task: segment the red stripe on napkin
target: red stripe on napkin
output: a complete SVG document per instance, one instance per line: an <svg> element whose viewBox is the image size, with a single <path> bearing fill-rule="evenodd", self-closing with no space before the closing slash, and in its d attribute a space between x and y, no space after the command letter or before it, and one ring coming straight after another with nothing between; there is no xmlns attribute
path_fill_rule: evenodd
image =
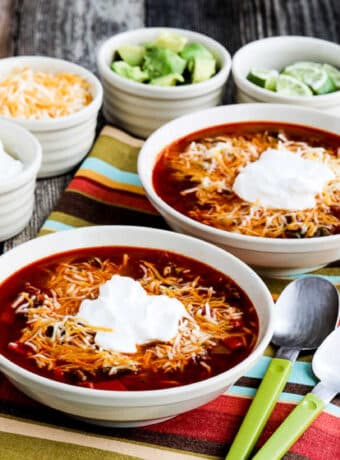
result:
<svg viewBox="0 0 340 460"><path fill-rule="evenodd" d="M101 201L107 204L114 204L114 205L154 214L158 214L158 213L147 199L143 196L120 190L116 190L82 177L76 176L72 180L67 189L69 191L79 192L88 196L97 201Z"/></svg>

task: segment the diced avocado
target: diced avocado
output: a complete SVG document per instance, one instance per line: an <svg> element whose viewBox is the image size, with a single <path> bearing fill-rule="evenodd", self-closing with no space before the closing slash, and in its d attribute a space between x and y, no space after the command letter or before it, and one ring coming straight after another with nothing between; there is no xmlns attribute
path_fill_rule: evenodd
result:
<svg viewBox="0 0 340 460"><path fill-rule="evenodd" d="M159 36L154 43L154 46L167 48L174 52L175 53L179 53L187 43L187 38L178 35L174 33L168 32L164 32L159 35Z"/></svg>
<svg viewBox="0 0 340 460"><path fill-rule="evenodd" d="M167 48L157 48L153 46L147 48L144 60L143 70L149 74L151 80L165 75L172 74L182 74L186 66L186 61L180 57L174 52Z"/></svg>
<svg viewBox="0 0 340 460"><path fill-rule="evenodd" d="M141 45L129 44L120 47L115 53L113 62L111 65L112 70L121 76L138 82L142 82L160 86L174 86L179 83L187 83L187 84L205 81L215 74L218 63L213 54L204 46L199 43L187 43L187 38L171 32L164 31L151 43L145 43Z"/></svg>
<svg viewBox="0 0 340 460"><path fill-rule="evenodd" d="M120 46L117 51L122 60L132 66L138 66L142 63L145 52L145 50L143 46L135 45L125 45L121 47Z"/></svg>
<svg viewBox="0 0 340 460"><path fill-rule="evenodd" d="M148 80L149 77L147 72L143 71L140 67L136 66L132 66L127 63L123 61L117 61L112 63L112 70L121 76L138 82L142 82L146 80Z"/></svg>
<svg viewBox="0 0 340 460"><path fill-rule="evenodd" d="M184 82L184 79L182 75L178 74L169 74L164 76L153 79L150 82L151 85L162 86L175 86L177 82Z"/></svg>
<svg viewBox="0 0 340 460"><path fill-rule="evenodd" d="M181 57L187 61L187 67L189 71L192 75L192 82L195 83L201 82L207 80L216 73L216 61L212 53L205 47L199 43L191 43L186 45L180 53L179 53Z"/></svg>
<svg viewBox="0 0 340 460"><path fill-rule="evenodd" d="M179 53L182 58L188 61L192 59L197 57L208 58L215 60L215 59L212 53L205 47L199 43L190 43L186 45L185 45L181 52Z"/></svg>
<svg viewBox="0 0 340 460"><path fill-rule="evenodd" d="M216 61L210 58L201 57L197 57L193 59L192 80L193 83L197 83L205 81L215 74L216 70Z"/></svg>

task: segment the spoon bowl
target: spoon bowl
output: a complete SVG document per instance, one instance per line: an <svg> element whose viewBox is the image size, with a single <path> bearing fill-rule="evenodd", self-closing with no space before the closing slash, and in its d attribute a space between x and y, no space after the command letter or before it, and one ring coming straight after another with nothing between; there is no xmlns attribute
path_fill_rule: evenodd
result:
<svg viewBox="0 0 340 460"><path fill-rule="evenodd" d="M276 303L276 309L274 327L274 334L272 339L272 343L277 346L302 350L309 350L316 349L330 332L334 329L338 315L338 293L334 285L325 279L317 276L308 276L296 280L289 284L284 290Z"/></svg>
<svg viewBox="0 0 340 460"><path fill-rule="evenodd" d="M338 393L340 392L340 375L339 371L340 367L340 353L338 352L340 343L340 327L339 327L326 338L318 349L313 358L312 364L313 372L324 385Z"/></svg>

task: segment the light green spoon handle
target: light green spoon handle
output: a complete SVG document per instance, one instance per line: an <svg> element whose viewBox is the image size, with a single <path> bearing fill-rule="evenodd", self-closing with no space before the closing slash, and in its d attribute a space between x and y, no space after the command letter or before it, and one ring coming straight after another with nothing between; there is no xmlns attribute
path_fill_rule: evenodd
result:
<svg viewBox="0 0 340 460"><path fill-rule="evenodd" d="M286 383L288 379L292 365L291 361L279 358L274 358L271 362L253 401L250 407L227 455L225 460L244 460L248 458L256 443Z"/></svg>
<svg viewBox="0 0 340 460"><path fill-rule="evenodd" d="M277 460L281 459L284 455L309 426L325 407L325 402L315 395L309 392L304 398L289 415L285 420L253 458L253 460Z"/></svg>

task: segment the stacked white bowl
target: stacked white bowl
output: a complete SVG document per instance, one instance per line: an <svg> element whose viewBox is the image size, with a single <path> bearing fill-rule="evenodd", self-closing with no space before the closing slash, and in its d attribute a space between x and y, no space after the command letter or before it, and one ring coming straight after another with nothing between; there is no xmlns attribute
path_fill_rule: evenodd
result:
<svg viewBox="0 0 340 460"><path fill-rule="evenodd" d="M67 116L56 118L38 120L18 118L12 120L29 130L36 136L42 147L43 155L41 168L37 177L49 177L63 174L70 170L83 159L90 149L94 139L97 120L97 115L102 103L102 88L98 79L90 72L82 67L64 60L42 56L20 56L0 60L0 80L13 70L28 67L35 71L54 73L64 72L77 74L89 83L93 99L90 104L86 106L79 111Z"/></svg>
<svg viewBox="0 0 340 460"><path fill-rule="evenodd" d="M23 163L23 168L21 172L2 183L0 182L0 241L3 241L19 233L27 224L31 217L34 203L34 191L37 174L40 167L42 158L41 147L39 143L33 135L25 129L12 122L0 120L0 139L4 147L5 152Z"/></svg>
<svg viewBox="0 0 340 460"><path fill-rule="evenodd" d="M229 52L220 44L214 40L204 35L183 29L161 28L144 28L130 31L115 35L103 43L99 50L97 61L99 72L104 88L104 115L107 120L122 127L131 133L144 138L168 121L184 114L190 113L198 110L215 106L221 103L225 84L230 72L231 64L231 58ZM111 70L112 61L116 50L123 45L145 44L154 40L164 31L171 32L186 37L191 42L197 42L208 48L213 54L217 60L219 69L215 76L203 82L171 87L163 87L139 83L120 76Z"/></svg>

